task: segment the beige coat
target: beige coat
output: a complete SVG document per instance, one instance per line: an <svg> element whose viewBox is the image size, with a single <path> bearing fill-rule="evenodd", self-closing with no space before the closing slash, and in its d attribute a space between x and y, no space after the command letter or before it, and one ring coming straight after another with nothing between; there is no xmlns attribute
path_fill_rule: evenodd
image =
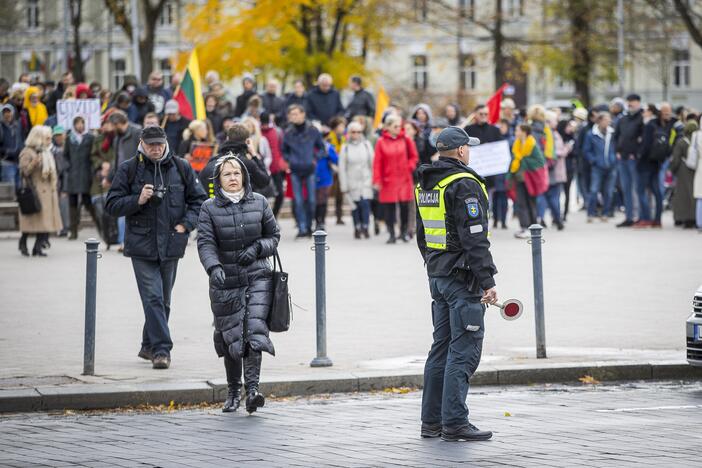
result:
<svg viewBox="0 0 702 468"><path fill-rule="evenodd" d="M19 155L19 166L22 177L28 177L33 184L41 204L40 212L30 215L20 214L20 232L25 233L54 233L59 231L63 228L60 214L57 187L57 175L52 171L46 179L42 173L42 156L32 148L26 146Z"/></svg>

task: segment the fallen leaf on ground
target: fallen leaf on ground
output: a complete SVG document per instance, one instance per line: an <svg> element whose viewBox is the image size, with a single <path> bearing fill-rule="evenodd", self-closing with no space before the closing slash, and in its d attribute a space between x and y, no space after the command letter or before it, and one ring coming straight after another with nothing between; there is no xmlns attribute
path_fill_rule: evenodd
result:
<svg viewBox="0 0 702 468"><path fill-rule="evenodd" d="M600 384L600 381L596 380L594 377L587 375L584 376L578 379L581 383L585 384L594 385Z"/></svg>

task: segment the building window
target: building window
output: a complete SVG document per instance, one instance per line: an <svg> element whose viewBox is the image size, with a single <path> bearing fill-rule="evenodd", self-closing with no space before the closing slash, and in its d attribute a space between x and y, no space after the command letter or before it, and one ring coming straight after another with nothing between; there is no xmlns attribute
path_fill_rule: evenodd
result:
<svg viewBox="0 0 702 468"><path fill-rule="evenodd" d="M416 55L412 57L413 67L413 88L416 90L426 90L428 83L428 76L427 59L426 55Z"/></svg>
<svg viewBox="0 0 702 468"><path fill-rule="evenodd" d="M474 56L469 54L465 55L462 55L460 61L460 74L459 78L461 90L474 90L476 87L476 69Z"/></svg>
<svg viewBox="0 0 702 468"><path fill-rule="evenodd" d="M428 13L428 0L414 0L414 7L415 19L418 21L426 21Z"/></svg>
<svg viewBox="0 0 702 468"><path fill-rule="evenodd" d="M40 26L39 11L39 0L27 0L27 6L26 10L27 14L27 28L37 28Z"/></svg>
<svg viewBox="0 0 702 468"><path fill-rule="evenodd" d="M126 61L123 59L115 59L113 62L113 77L114 89L117 90L121 89L124 83L124 79L126 74Z"/></svg>
<svg viewBox="0 0 702 468"><path fill-rule="evenodd" d="M690 56L689 49L673 49L673 59L672 63L673 71L673 86L677 88L688 88L690 85Z"/></svg>
<svg viewBox="0 0 702 468"><path fill-rule="evenodd" d="M503 4L503 17L508 18L517 18L523 16L524 12L524 0L505 0Z"/></svg>
<svg viewBox="0 0 702 468"><path fill-rule="evenodd" d="M163 76L163 80L164 86L168 87L172 77L172 72L171 63L170 59L162 59L158 61L158 69L162 72Z"/></svg>
<svg viewBox="0 0 702 468"><path fill-rule="evenodd" d="M163 27L167 27L173 25L175 21L175 11L174 4L169 1L165 3L159 19L159 25Z"/></svg>
<svg viewBox="0 0 702 468"><path fill-rule="evenodd" d="M475 20L475 0L459 0L459 13L460 17L464 18L468 18L471 20Z"/></svg>

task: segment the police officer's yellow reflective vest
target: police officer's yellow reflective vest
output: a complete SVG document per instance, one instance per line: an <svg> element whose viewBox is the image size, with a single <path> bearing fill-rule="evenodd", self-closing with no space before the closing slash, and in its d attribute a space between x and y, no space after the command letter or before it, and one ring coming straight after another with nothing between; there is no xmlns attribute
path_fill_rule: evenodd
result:
<svg viewBox="0 0 702 468"><path fill-rule="evenodd" d="M422 190L419 184L415 187L415 195L417 204L424 228L425 236L425 240L427 248L439 250L447 250L446 237L447 239L446 222L446 207L444 197L446 188L453 182L459 179L466 178L472 179L479 184L487 200L488 197L486 186L473 174L466 172L461 172L449 176L439 181L432 190Z"/></svg>

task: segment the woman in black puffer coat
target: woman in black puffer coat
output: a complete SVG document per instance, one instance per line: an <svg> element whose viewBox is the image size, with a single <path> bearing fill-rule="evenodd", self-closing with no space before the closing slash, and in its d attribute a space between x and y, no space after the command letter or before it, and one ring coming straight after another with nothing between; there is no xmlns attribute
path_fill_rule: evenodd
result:
<svg viewBox="0 0 702 468"><path fill-rule="evenodd" d="M275 355L266 321L271 306L272 292L272 272L268 258L274 254L280 237L279 228L265 197L252 191L248 172L242 160L232 154L219 157L214 174L215 197L204 202L199 215L197 244L200 260L210 277L210 299L215 321L214 343L217 355L224 358L229 391L223 412L235 411L239 407L242 370L242 359L246 394L246 410L251 413L264 405L264 397L258 391L262 351Z"/></svg>

